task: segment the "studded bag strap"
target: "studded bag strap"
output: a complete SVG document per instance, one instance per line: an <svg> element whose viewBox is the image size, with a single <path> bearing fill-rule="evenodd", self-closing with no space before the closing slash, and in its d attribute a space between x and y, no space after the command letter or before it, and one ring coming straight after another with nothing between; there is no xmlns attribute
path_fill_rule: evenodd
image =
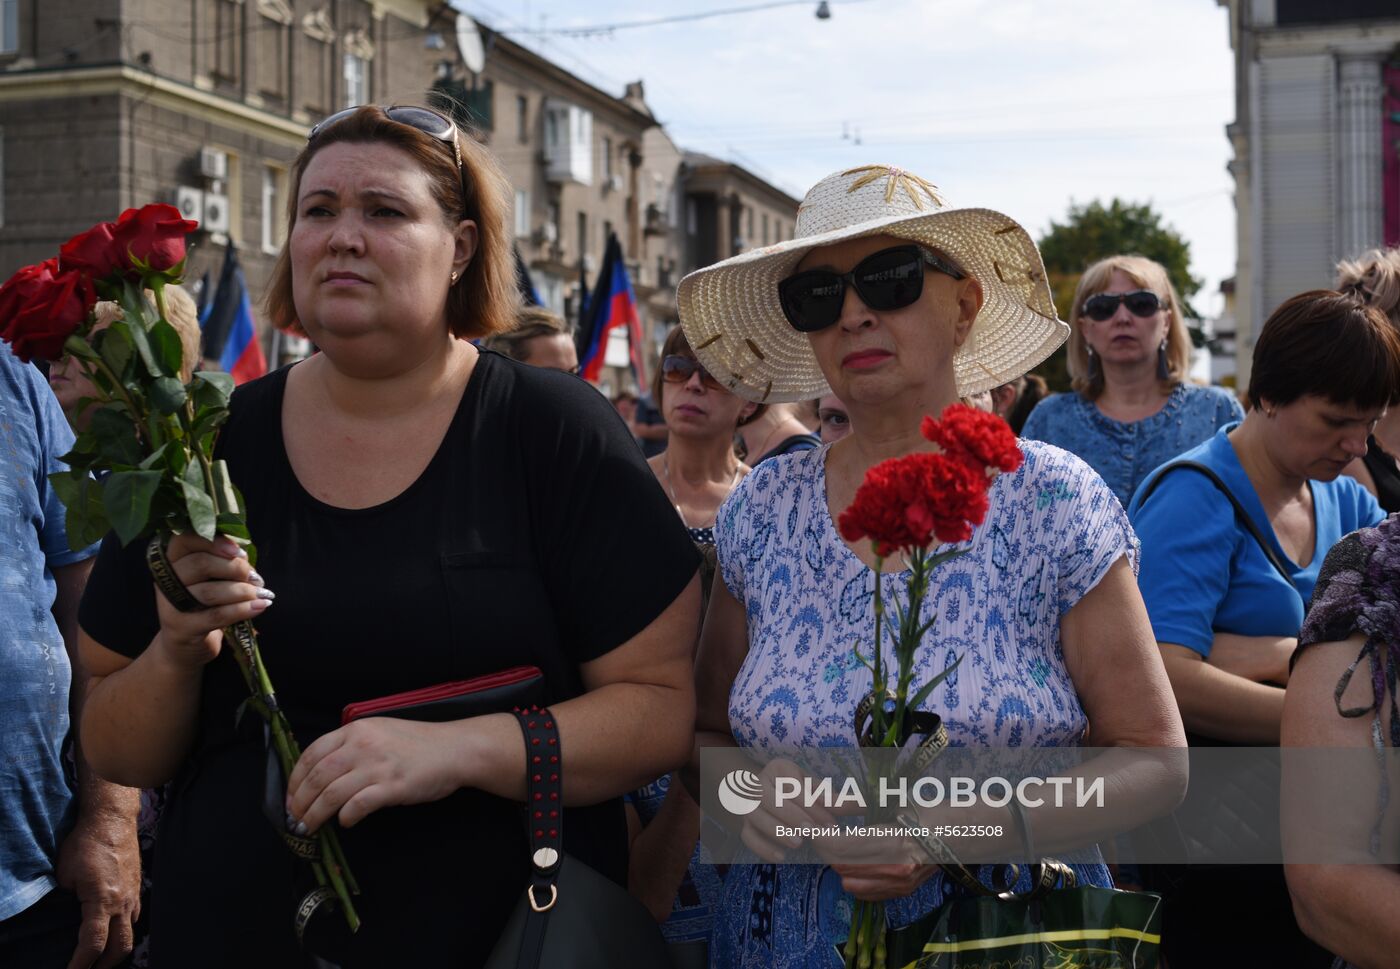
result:
<svg viewBox="0 0 1400 969"><path fill-rule="evenodd" d="M533 706L513 711L524 735L526 754L526 816L531 865L530 878L525 894L529 906L517 966L521 969L536 969L540 964L549 915L559 901L558 880L563 859L563 827L561 746L553 713L544 707Z"/></svg>

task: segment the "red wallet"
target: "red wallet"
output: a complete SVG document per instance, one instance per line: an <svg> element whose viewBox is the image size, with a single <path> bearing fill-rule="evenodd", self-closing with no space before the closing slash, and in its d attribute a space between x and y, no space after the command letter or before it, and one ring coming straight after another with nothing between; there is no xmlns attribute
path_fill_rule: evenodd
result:
<svg viewBox="0 0 1400 969"><path fill-rule="evenodd" d="M533 666L520 666L468 680L450 682L349 704L342 710L342 725L367 716L387 716L420 721L443 722L491 713L510 712L513 708L545 703L544 680L540 670Z"/></svg>

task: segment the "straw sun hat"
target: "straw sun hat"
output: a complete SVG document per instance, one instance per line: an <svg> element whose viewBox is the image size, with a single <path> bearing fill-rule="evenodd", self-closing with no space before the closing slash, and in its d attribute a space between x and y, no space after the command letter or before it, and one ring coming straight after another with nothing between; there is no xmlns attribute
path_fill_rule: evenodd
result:
<svg viewBox="0 0 1400 969"><path fill-rule="evenodd" d="M892 166L872 165L828 175L810 190L799 207L794 239L750 251L685 276L678 288L679 315L684 331L702 366L736 394L753 401L779 402L812 399L830 392L806 336L789 325L779 302L778 286L810 249L852 239L883 234L914 241L948 256L982 285L985 300L966 341L953 357L958 393L964 396L987 390L1019 377L1051 354L1067 337L1070 329L1057 317L1041 256L1027 232L1010 217L988 209L950 207L932 183Z"/></svg>

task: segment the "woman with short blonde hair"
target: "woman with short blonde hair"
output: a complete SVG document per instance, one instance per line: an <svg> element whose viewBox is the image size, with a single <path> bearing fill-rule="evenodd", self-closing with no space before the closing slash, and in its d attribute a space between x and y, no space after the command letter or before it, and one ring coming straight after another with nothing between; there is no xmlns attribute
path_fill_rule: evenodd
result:
<svg viewBox="0 0 1400 969"><path fill-rule="evenodd" d="M1148 473L1174 456L1198 444L1226 424L1243 418L1242 408L1227 391L1188 383L1191 343L1178 296L1163 265L1140 255L1116 255L1092 264L1080 278L1069 313L1068 365L1074 392L1042 399L1026 420L1021 435L1060 446L1080 456L1102 476L1125 506Z"/></svg>

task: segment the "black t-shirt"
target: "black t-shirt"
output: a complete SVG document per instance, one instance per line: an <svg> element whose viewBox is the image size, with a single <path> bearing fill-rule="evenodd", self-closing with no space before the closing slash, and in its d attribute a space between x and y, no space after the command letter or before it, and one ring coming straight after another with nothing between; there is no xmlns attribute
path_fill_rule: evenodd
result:
<svg viewBox="0 0 1400 969"><path fill-rule="evenodd" d="M421 476L400 495L371 509L347 510L327 506L308 494L294 476L282 441L281 416L287 368L238 389L219 449L246 501L260 572L279 598L255 623L274 687L302 746L337 727L345 704L530 663L544 670L550 703L579 694L578 664L597 658L639 633L679 594L696 570L696 555L677 517L610 403L580 379L483 352L439 450ZM161 824L154 877L152 966L304 966L292 932L294 904L305 887L306 866L294 860L260 810L264 762L259 731L235 730L235 711L247 695L236 665L225 649L203 676L198 738ZM345 966L478 965L524 891L529 854L519 805L466 789L432 804L384 809L342 834L347 857L363 891L358 907L364 922ZM136 541L126 550L107 537L80 607L80 624L100 644L130 657L140 654L158 630L153 587ZM623 884L626 870L625 826L618 801L565 812L566 849Z"/></svg>

